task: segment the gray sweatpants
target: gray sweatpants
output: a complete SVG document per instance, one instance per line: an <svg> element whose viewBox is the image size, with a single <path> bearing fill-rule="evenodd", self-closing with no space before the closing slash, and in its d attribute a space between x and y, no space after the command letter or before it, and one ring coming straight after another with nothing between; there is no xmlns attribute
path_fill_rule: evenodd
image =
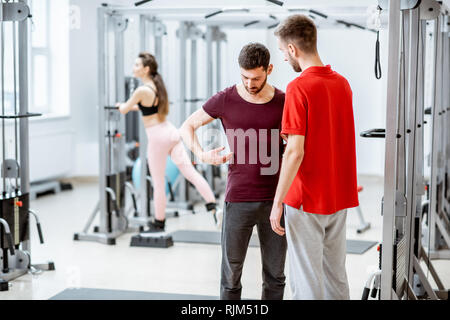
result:
<svg viewBox="0 0 450 320"><path fill-rule="evenodd" d="M347 210L342 210L330 215L311 214L285 205L285 226L288 246L289 268L289 281L293 299L300 300L349 300L349 289L345 266L346 254L346 222Z"/></svg>

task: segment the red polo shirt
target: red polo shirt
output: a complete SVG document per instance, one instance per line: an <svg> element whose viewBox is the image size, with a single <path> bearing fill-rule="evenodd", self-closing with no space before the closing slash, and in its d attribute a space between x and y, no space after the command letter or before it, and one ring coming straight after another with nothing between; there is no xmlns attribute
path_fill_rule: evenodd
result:
<svg viewBox="0 0 450 320"><path fill-rule="evenodd" d="M302 206L305 212L320 214L332 214L344 209L358 206L355 139L355 133L352 103L352 92L349 84L345 78L331 69L330 65L321 67L317 66L307 68L301 75L289 83L286 92L282 126L282 134L291 135L304 135L305 139L303 160L286 197L283 203L298 209Z"/></svg>

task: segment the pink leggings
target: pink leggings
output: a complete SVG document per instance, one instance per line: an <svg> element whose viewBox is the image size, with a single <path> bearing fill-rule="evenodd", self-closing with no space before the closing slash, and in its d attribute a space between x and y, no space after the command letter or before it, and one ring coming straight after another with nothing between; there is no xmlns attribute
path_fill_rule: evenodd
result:
<svg viewBox="0 0 450 320"><path fill-rule="evenodd" d="M195 169L192 164L190 159L185 150L178 131L174 125L167 121L165 121L156 125L146 128L148 143L148 150L147 157L149 168L153 183L155 210L155 216L157 220L165 220L166 196L165 175L167 156L169 155L180 171L187 180L193 184L207 203L216 202L214 194L207 182Z"/></svg>

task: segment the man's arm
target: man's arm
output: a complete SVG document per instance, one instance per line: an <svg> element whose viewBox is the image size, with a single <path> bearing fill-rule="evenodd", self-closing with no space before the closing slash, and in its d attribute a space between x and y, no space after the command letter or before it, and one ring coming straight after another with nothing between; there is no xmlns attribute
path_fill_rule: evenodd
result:
<svg viewBox="0 0 450 320"><path fill-rule="evenodd" d="M182 138L187 147L200 159L203 152L203 150L200 144L197 136L195 132L197 129L210 123L215 119L206 113L203 109L199 109L189 116L184 122L180 128L179 131Z"/></svg>
<svg viewBox="0 0 450 320"><path fill-rule="evenodd" d="M208 124L214 120L214 118L207 114L203 109L199 109L190 116L186 120L182 125L179 130L181 136L184 142L189 149L202 161L207 163L216 165L225 163L231 159L232 153L224 156L218 154L226 148L223 147L219 148L206 152L205 153L199 142L199 140L195 132L199 128Z"/></svg>
<svg viewBox="0 0 450 320"><path fill-rule="evenodd" d="M284 235L285 230L280 225L280 221L282 213L282 203L299 169L303 159L304 153L304 143L305 137L302 135L288 135L286 149L284 154L278 183L274 200L272 211L270 218L272 228L278 235Z"/></svg>

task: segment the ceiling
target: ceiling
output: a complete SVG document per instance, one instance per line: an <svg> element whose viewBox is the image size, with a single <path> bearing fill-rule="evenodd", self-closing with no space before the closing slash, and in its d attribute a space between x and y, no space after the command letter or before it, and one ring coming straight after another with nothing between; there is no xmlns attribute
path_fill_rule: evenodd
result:
<svg viewBox="0 0 450 320"><path fill-rule="evenodd" d="M373 27L367 23L369 16L374 12L379 0L279 0L284 3L281 7L267 0L161 0L153 0L136 7L132 4L141 0L113 0L109 2L124 8L128 8L128 13L139 14L143 13L155 16L162 21L175 20L182 20L198 22L209 25L219 25L223 27L238 28L271 28L288 16L297 13L309 15L315 21L318 28L354 28L358 26L368 29ZM382 11L380 16L382 26L387 26L387 11Z"/></svg>

